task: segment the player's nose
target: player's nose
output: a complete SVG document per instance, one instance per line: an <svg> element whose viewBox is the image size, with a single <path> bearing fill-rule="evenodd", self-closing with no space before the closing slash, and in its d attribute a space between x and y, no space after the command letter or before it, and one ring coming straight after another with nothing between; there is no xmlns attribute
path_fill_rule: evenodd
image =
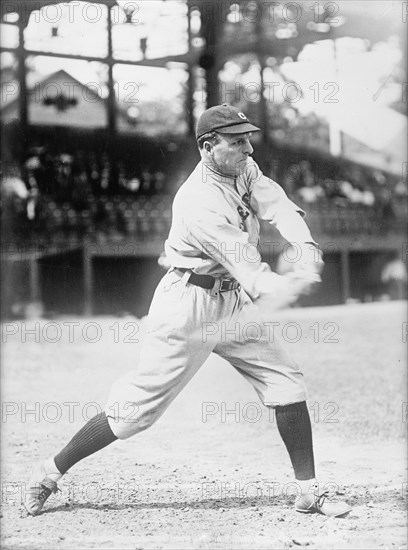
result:
<svg viewBox="0 0 408 550"><path fill-rule="evenodd" d="M245 145L244 148L244 153L248 155L251 155L253 152L253 148L249 140L250 139L246 139Z"/></svg>

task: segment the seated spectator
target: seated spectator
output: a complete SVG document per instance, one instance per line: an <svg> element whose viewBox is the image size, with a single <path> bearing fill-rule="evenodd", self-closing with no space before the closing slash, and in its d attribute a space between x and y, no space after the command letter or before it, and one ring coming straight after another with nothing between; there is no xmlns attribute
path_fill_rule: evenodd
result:
<svg viewBox="0 0 408 550"><path fill-rule="evenodd" d="M385 187L382 187L377 194L376 199L376 204L379 216L381 219L389 222L394 220L396 217L393 198L391 190Z"/></svg>
<svg viewBox="0 0 408 550"><path fill-rule="evenodd" d="M333 202L333 204L336 204L340 206L346 206L349 202L347 196L342 189L339 182L335 180L330 179L326 179L323 184L325 193L327 198Z"/></svg>
<svg viewBox="0 0 408 550"><path fill-rule="evenodd" d="M74 184L73 178L72 167L72 156L65 154L61 154L56 161L56 199L61 202L69 202L72 198L72 192Z"/></svg>
<svg viewBox="0 0 408 550"><path fill-rule="evenodd" d="M314 185L313 185L301 187L301 188L297 190L297 195L301 200L302 202L307 203L314 203L325 196L323 188L319 185Z"/></svg>
<svg viewBox="0 0 408 550"><path fill-rule="evenodd" d="M160 171L156 171L154 175L155 183L155 192L159 194L165 192L165 182L166 178L164 173Z"/></svg>
<svg viewBox="0 0 408 550"><path fill-rule="evenodd" d="M153 175L147 167L145 167L142 172L142 176L141 179L142 183L141 188L141 193L145 195L149 195L152 194L153 190Z"/></svg>
<svg viewBox="0 0 408 550"><path fill-rule="evenodd" d="M109 160L106 154L103 157L100 182L100 187L102 192L106 192L108 189L110 184L111 174L111 168Z"/></svg>
<svg viewBox="0 0 408 550"><path fill-rule="evenodd" d="M13 162L3 164L3 171L1 175L1 208L2 230L3 243L7 243L8 240L13 241L16 239L25 237L28 227L27 204L29 197L29 192L24 182L21 177L21 172L18 164Z"/></svg>
<svg viewBox="0 0 408 550"><path fill-rule="evenodd" d="M2 198L14 197L20 200L24 200L28 198L29 194L28 190L24 182L21 177L21 172L17 163L7 163L3 165L4 171L1 175L1 184Z"/></svg>
<svg viewBox="0 0 408 550"><path fill-rule="evenodd" d="M97 160L95 152L91 152L89 156L88 162L87 173L90 180L93 195L98 196L100 195L101 187L101 176L99 164Z"/></svg>
<svg viewBox="0 0 408 550"><path fill-rule="evenodd" d="M401 300L406 298L407 288L407 270L405 265L397 253L384 267L381 274L381 280L386 286L388 296L393 300Z"/></svg>
<svg viewBox="0 0 408 550"><path fill-rule="evenodd" d="M342 180L344 181L339 181L338 184L340 190L346 199L347 199L351 202L359 202L360 196L360 194L358 190L348 181Z"/></svg>
<svg viewBox="0 0 408 550"><path fill-rule="evenodd" d="M396 185L395 188L395 192L397 196L402 197L407 197L407 185L401 178Z"/></svg>
<svg viewBox="0 0 408 550"><path fill-rule="evenodd" d="M132 193L137 193L140 191L141 183L140 179L138 177L134 176L127 181L126 182L126 189Z"/></svg>

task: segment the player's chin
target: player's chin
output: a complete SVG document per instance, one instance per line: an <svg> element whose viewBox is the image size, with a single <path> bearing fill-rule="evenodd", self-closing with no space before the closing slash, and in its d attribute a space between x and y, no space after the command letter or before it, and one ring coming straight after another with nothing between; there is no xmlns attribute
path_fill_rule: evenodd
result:
<svg viewBox="0 0 408 550"><path fill-rule="evenodd" d="M242 160L237 162L235 166L235 169L236 175L240 175L241 174L245 171L247 164L247 160L246 158Z"/></svg>

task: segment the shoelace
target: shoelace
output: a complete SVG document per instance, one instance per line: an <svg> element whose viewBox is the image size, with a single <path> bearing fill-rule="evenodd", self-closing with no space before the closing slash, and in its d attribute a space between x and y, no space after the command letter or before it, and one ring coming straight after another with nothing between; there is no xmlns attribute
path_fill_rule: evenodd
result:
<svg viewBox="0 0 408 550"><path fill-rule="evenodd" d="M51 494L52 493L56 493L61 490L58 486L56 482L46 479L40 484L40 489L39 489L37 497L39 501L46 500Z"/></svg>
<svg viewBox="0 0 408 550"><path fill-rule="evenodd" d="M51 493L51 490L46 487L42 486L42 488L39 492L37 496L37 500L41 502L41 501L45 501Z"/></svg>
<svg viewBox="0 0 408 550"><path fill-rule="evenodd" d="M317 508L321 508L323 505L326 498L327 497L329 496L329 491L325 491L320 495L316 495L315 500L315 505Z"/></svg>

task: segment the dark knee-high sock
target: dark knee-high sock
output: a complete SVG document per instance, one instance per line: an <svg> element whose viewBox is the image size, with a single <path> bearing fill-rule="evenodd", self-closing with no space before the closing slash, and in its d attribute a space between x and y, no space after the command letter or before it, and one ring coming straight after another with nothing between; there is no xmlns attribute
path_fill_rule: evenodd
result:
<svg viewBox="0 0 408 550"><path fill-rule="evenodd" d="M304 400L303 402L282 406L277 406L275 410L278 429L290 456L296 480L307 480L315 478L315 471L313 449L312 434L310 418L306 403Z"/></svg>
<svg viewBox="0 0 408 550"><path fill-rule="evenodd" d="M102 412L89 420L62 450L61 452L54 457L55 464L61 474L65 474L67 470L79 461L112 443L117 438L110 428L106 414Z"/></svg>

